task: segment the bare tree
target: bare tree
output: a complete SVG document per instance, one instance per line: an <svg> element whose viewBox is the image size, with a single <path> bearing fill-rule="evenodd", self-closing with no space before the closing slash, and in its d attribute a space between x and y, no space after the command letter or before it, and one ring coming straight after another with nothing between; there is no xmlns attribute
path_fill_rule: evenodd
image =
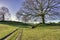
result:
<svg viewBox="0 0 60 40"><path fill-rule="evenodd" d="M1 15L3 16L1 17L3 22L5 19L6 14L8 14L10 17L9 9L5 7L1 7L0 10L0 15Z"/></svg>
<svg viewBox="0 0 60 40"><path fill-rule="evenodd" d="M30 16L24 13L20 10L16 13L17 18L20 22L21 19L23 22L28 22L28 21L30 17L27 16Z"/></svg>
<svg viewBox="0 0 60 40"><path fill-rule="evenodd" d="M45 21L47 15L52 18L55 19L56 16L60 16L60 14L57 10L56 12L56 9L60 8L60 1L54 0L25 0L25 1L21 10L19 10L23 12L21 13L25 13L27 18L28 17L30 16L34 18L37 17L41 17L43 25L44 24L45 24L46 19ZM22 15L24 16L24 14L19 14Z"/></svg>

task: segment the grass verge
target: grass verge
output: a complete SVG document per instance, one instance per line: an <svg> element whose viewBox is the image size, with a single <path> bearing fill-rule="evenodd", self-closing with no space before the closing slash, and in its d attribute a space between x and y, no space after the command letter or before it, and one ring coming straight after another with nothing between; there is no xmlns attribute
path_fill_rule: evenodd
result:
<svg viewBox="0 0 60 40"><path fill-rule="evenodd" d="M44 27L38 27L33 29L25 28L23 32L22 40L60 40L60 26L47 26L49 27L46 26Z"/></svg>

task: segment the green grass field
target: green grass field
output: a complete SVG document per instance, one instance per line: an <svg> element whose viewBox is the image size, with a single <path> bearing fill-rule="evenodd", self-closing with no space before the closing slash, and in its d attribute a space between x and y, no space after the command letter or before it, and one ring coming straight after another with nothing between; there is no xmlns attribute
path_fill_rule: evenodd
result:
<svg viewBox="0 0 60 40"><path fill-rule="evenodd" d="M27 25L29 24L24 25L26 24L20 23L18 23L14 22L16 23L12 22L14 23L10 22L6 23L8 22L0 22L0 38L1 38L8 34L17 28L19 28L19 30L17 31L13 34L12 35L9 39L8 37L8 40L15 40L16 39L18 35L21 30L20 29L21 27L23 30L23 31L22 35L21 40L60 40L60 26L58 25L53 26L55 25L40 25L33 29L29 28L32 27ZM26 29L26 27L27 27L27 28Z"/></svg>
<svg viewBox="0 0 60 40"><path fill-rule="evenodd" d="M18 28L16 27L10 26L5 24L4 26L4 24L0 24L0 38L1 38L5 36L10 33L16 29Z"/></svg>
<svg viewBox="0 0 60 40"><path fill-rule="evenodd" d="M58 26L52 26L48 27L38 27L34 29L22 29L24 30L23 33L22 40L60 40L60 27Z"/></svg>
<svg viewBox="0 0 60 40"><path fill-rule="evenodd" d="M27 28L29 25L30 24L23 23L19 22L21 23L17 22L13 22L3 21L5 22L1 21L0 24L0 39L4 37L15 30L18 29L20 31L17 31L11 35L12 36L6 39L11 40L15 40L16 39L18 35L21 30L19 29L23 28ZM26 27L26 25L27 25L27 26Z"/></svg>

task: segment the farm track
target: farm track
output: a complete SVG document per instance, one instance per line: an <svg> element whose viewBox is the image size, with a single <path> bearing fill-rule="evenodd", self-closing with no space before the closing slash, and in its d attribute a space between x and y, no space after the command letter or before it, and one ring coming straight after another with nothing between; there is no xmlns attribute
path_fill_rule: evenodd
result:
<svg viewBox="0 0 60 40"><path fill-rule="evenodd" d="M15 30L4 37L0 39L1 40L7 40L8 37L9 39L10 35L11 35L19 29L17 29Z"/></svg>
<svg viewBox="0 0 60 40"><path fill-rule="evenodd" d="M17 38L15 39L18 40L22 40L23 30L22 28L20 33L19 31L19 34Z"/></svg>

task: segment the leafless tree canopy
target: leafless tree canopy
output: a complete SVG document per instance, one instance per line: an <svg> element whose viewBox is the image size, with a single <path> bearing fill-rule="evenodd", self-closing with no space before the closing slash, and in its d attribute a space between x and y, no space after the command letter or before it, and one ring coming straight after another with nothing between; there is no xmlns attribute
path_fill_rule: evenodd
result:
<svg viewBox="0 0 60 40"><path fill-rule="evenodd" d="M1 7L0 10L0 21L3 20L1 21L8 20L9 20L10 16L9 9L5 7Z"/></svg>
<svg viewBox="0 0 60 40"><path fill-rule="evenodd" d="M25 20L29 20L32 19L33 20L34 18L35 21L40 18L39 17L42 17L39 19L43 19L41 20L43 24L44 22L45 24L46 18L47 20L49 16L49 20L50 18L55 19L56 19L56 17L60 16L60 14L57 10L56 12L56 9L60 8L60 1L54 0L25 0L25 3L24 1L22 8L17 12L17 16L18 20L22 15ZM26 18L28 19L25 19ZM37 18L37 17L38 17L38 18Z"/></svg>

